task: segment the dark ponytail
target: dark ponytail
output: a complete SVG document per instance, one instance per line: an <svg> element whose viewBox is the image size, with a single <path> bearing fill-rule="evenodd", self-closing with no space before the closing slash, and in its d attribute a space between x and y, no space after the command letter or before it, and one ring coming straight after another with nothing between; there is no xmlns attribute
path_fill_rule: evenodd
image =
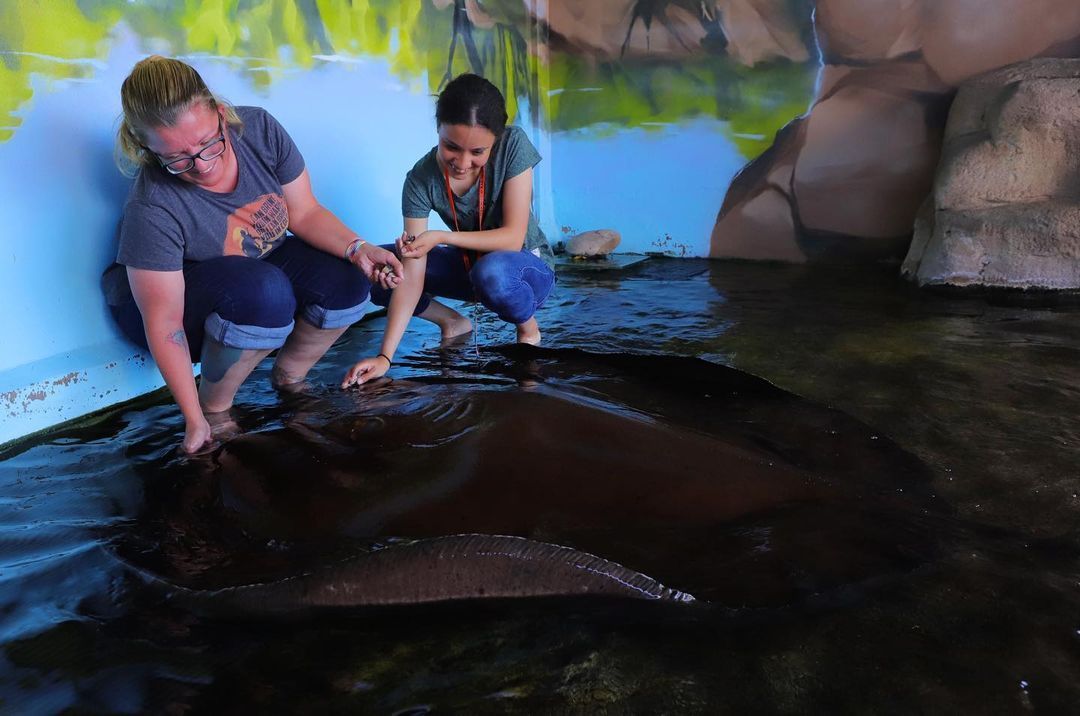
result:
<svg viewBox="0 0 1080 716"><path fill-rule="evenodd" d="M485 127L497 138L501 137L507 122L505 99L497 87L481 76L466 73L458 76L448 83L439 96L436 105L436 116L437 126L448 124Z"/></svg>

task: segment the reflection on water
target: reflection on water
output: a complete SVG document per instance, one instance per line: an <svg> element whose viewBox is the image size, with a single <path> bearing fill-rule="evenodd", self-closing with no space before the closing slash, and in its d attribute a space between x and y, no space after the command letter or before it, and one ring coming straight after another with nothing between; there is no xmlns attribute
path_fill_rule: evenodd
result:
<svg viewBox="0 0 1080 716"><path fill-rule="evenodd" d="M492 351L512 330L483 315L475 342L440 353L434 330L410 329L392 384L344 394L332 388L348 363L377 344L383 320L358 325L314 374L312 394L282 401L266 387L266 371L243 389L237 419L247 433L201 459L181 459L174 450L182 425L173 407L148 402L23 447L0 462L0 606L3 616L0 698L19 711L159 712L180 707L385 712L427 705L434 713L663 712L874 710L1064 711L1080 697L1073 675L1080 664L1080 543L1076 536L1080 420L1075 413L1080 367L1075 308L1042 309L915 292L886 274L653 259L620 271L564 269L557 292L540 317L551 352ZM458 531L471 525L562 541L626 562L675 587L701 591L724 609L657 610L653 604L555 600L362 610L297 622L206 621L169 605L129 576L100 544L118 544L125 557L183 584L210 586L279 576L373 545L373 540ZM692 360L658 355L700 357L762 376L778 387ZM644 356L593 357L567 348Z"/></svg>

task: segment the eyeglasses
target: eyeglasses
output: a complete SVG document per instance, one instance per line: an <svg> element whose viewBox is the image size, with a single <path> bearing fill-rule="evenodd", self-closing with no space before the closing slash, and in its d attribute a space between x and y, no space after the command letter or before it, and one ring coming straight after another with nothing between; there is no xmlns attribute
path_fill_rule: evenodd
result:
<svg viewBox="0 0 1080 716"><path fill-rule="evenodd" d="M156 157L163 168L171 174L176 175L190 171L195 165L195 160L209 161L222 155L226 149L224 132L220 116L218 123L219 137L196 154L182 157L167 162L155 153Z"/></svg>

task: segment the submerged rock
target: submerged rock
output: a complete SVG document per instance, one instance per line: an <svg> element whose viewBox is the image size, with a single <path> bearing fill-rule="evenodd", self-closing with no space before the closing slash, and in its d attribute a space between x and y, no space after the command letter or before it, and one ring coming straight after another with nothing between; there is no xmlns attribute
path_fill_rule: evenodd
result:
<svg viewBox="0 0 1080 716"><path fill-rule="evenodd" d="M915 238L902 270L904 275L920 283L1044 289L1080 289L1080 107L1080 60L1039 60L1019 64L980 76L962 87L952 108L934 190L917 223Z"/></svg>

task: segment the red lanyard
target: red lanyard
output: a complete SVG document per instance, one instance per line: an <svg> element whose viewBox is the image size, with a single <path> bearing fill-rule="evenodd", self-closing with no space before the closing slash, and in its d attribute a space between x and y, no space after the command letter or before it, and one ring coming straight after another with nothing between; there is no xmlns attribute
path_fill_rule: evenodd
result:
<svg viewBox="0 0 1080 716"><path fill-rule="evenodd" d="M485 204L485 167L481 167L479 180L478 197L478 209L479 219L478 230L483 230L483 224ZM454 222L455 231L461 231L458 221L456 210L454 195L451 187L448 167L444 166L444 175L446 191Z"/></svg>
<svg viewBox="0 0 1080 716"><path fill-rule="evenodd" d="M479 179L478 196L478 213L479 217L478 230L483 230L485 202L485 167L481 167ZM448 167L444 165L444 177L447 196L454 222L455 231L461 232L456 211L454 194L451 187ZM472 265L476 259L477 251L463 250L462 256L466 271L471 271Z"/></svg>

